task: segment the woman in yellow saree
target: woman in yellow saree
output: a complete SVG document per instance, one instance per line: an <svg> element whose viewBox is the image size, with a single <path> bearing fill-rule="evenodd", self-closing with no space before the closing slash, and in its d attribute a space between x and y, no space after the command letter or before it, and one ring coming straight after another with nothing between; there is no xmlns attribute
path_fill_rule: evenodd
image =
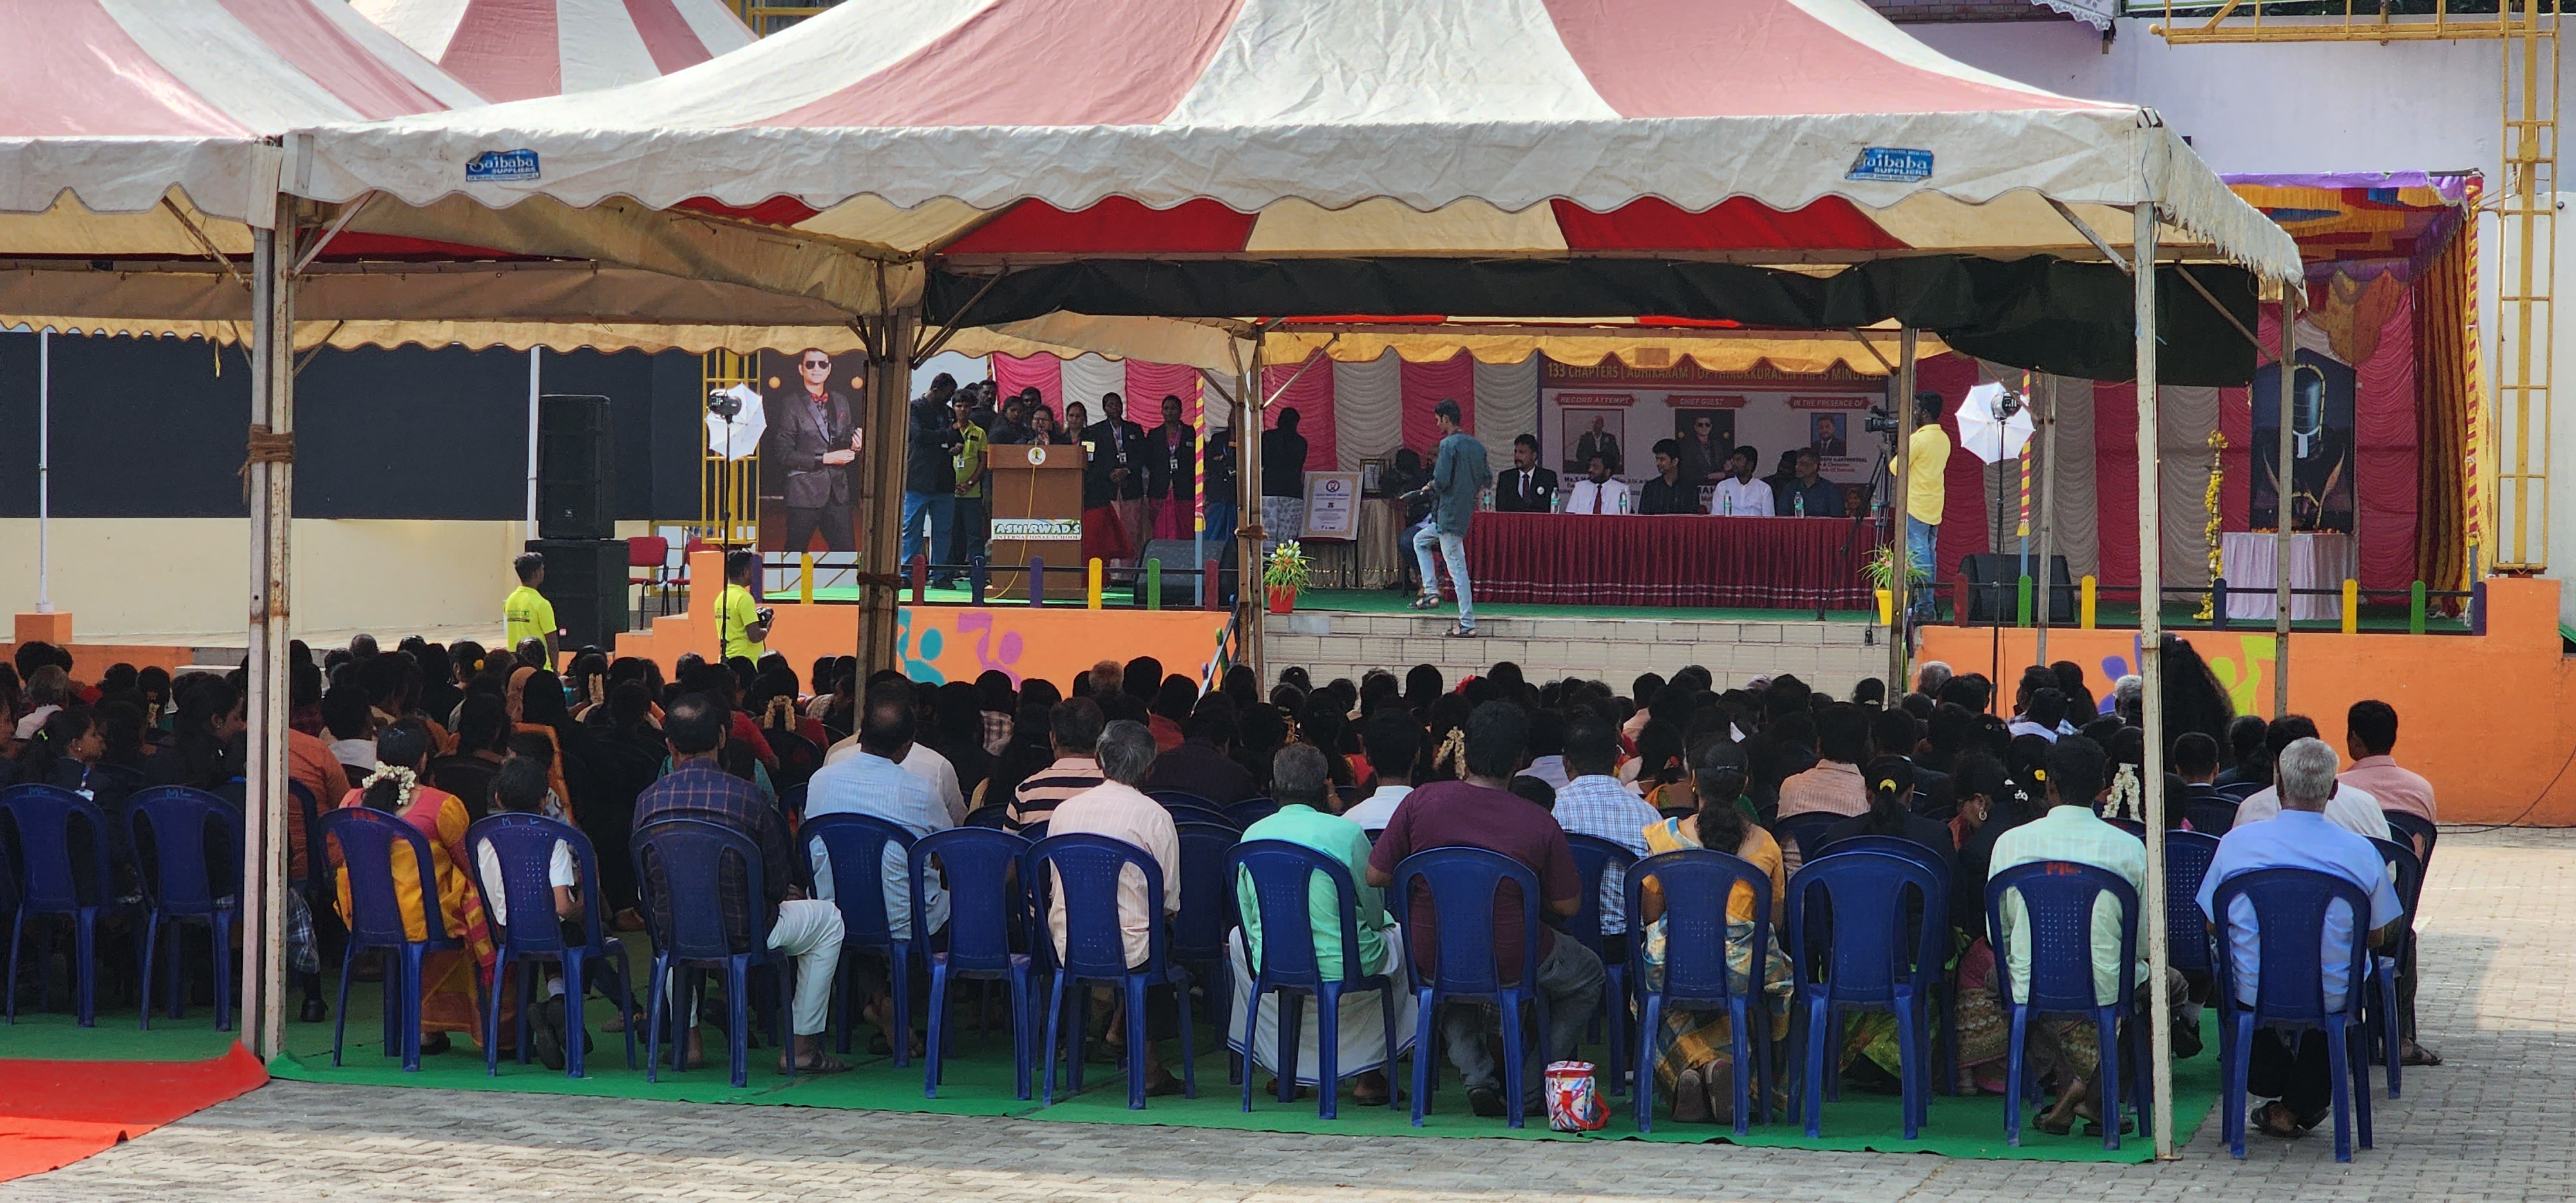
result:
<svg viewBox="0 0 2576 1203"><path fill-rule="evenodd" d="M1687 818L1667 818L1643 830L1649 855L1712 846L1746 860L1769 877L1773 922L1783 914L1785 878L1780 847L1764 828L1748 820L1737 802L1747 781L1741 752L1734 744L1715 739L1699 749L1692 766L1700 814ZM1680 1122L1730 1122L1734 1119L1731 1023L1725 1011L1665 1010L1656 1038L1653 1071L1657 1090ZM1727 964L1732 988L1749 996L1753 1021L1765 1024L1773 1041L1786 1038L1793 979L1776 931L1766 943L1765 965L1754 966L1751 957L1756 902L1750 888L1740 883L1728 899ZM1665 900L1660 881L1650 878L1640 886L1642 952L1649 981L1660 982L1665 953Z"/></svg>
<svg viewBox="0 0 2576 1203"><path fill-rule="evenodd" d="M342 801L343 807L371 806L403 820L428 839L444 934L463 943L463 949L430 952L423 965L421 1015L424 1054L445 1051L449 1032L474 1033L480 1031L480 1001L496 960L496 948L478 891L472 882L464 840L470 817L462 800L418 781L432 746L432 736L417 722L403 721L378 735L376 769ZM414 939L428 938L416 860L398 846L390 866L404 913L407 935ZM337 870L339 905L344 922L353 914L346 866Z"/></svg>

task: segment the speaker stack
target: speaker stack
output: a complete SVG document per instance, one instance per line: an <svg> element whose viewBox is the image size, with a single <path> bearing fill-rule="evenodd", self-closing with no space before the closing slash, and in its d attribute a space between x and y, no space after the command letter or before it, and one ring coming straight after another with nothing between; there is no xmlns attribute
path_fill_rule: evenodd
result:
<svg viewBox="0 0 2576 1203"><path fill-rule="evenodd" d="M629 629L627 544L615 538L613 442L609 428L610 398L590 395L543 395L539 407L538 539L527 542L526 549L546 556L546 578L540 590L555 607L558 620L566 631L566 650L592 645L610 649L615 635Z"/></svg>

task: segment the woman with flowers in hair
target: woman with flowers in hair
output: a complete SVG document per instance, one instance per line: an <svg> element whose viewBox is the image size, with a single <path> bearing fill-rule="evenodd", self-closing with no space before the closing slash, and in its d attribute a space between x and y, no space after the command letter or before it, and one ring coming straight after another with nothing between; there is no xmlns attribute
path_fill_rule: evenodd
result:
<svg viewBox="0 0 2576 1203"><path fill-rule="evenodd" d="M464 838L471 819L462 800L421 780L432 742L426 727L406 719L385 729L377 738L375 769L344 799L343 807L367 806L392 815L413 826L428 840L445 936L462 942L463 949L429 952L423 966L421 1018L423 1054L444 1051L449 1043L446 1033L478 1031L480 991L487 986L497 956L480 895L471 881ZM398 847L390 865L409 937L427 939L421 883L414 858ZM337 871L339 906L344 922L353 915L346 867Z"/></svg>

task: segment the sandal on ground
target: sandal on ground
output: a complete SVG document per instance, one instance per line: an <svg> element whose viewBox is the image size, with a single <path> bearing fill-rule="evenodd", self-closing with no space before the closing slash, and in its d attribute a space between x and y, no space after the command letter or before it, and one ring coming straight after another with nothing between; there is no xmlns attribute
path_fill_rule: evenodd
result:
<svg viewBox="0 0 2576 1203"><path fill-rule="evenodd" d="M1354 1080L1352 1087L1352 1098L1355 1103L1364 1106L1385 1105L1390 1099L1391 1084L1383 1083L1375 1090L1369 1089L1364 1076Z"/></svg>
<svg viewBox="0 0 2576 1203"><path fill-rule="evenodd" d="M1181 1094L1185 1088L1182 1082L1177 1076L1159 1067L1147 1076L1144 1093L1149 1097L1159 1097Z"/></svg>
<svg viewBox="0 0 2576 1203"><path fill-rule="evenodd" d="M810 1058L797 1061L794 1071L801 1075L821 1075L834 1074L847 1071L850 1067L828 1053L819 1050ZM787 1073L786 1059L782 1058L779 1073Z"/></svg>
<svg viewBox="0 0 2576 1203"><path fill-rule="evenodd" d="M2437 1067L2444 1064L2443 1060L2438 1054L2412 1040L2405 1042L2400 1064L2406 1067Z"/></svg>
<svg viewBox="0 0 2576 1203"><path fill-rule="evenodd" d="M2248 1118L2250 1126L2267 1135L2282 1139L2295 1139L2305 1135L2310 1125L2302 1123L2292 1110L2279 1101L2273 1101L2255 1109Z"/></svg>
<svg viewBox="0 0 2576 1203"><path fill-rule="evenodd" d="M1713 1123L1732 1125L1736 1117L1731 1067L1723 1067L1714 1062L1702 1069L1702 1080L1710 1119Z"/></svg>
<svg viewBox="0 0 2576 1203"><path fill-rule="evenodd" d="M1436 609L1443 603L1439 598L1427 595L1416 596L1409 608L1419 611L1426 611Z"/></svg>
<svg viewBox="0 0 2576 1203"><path fill-rule="evenodd" d="M1673 1120L1682 1123L1705 1123L1710 1121L1709 1099L1703 1084L1700 1068L1694 1067L1681 1070L1676 1076L1675 1096L1673 1103Z"/></svg>

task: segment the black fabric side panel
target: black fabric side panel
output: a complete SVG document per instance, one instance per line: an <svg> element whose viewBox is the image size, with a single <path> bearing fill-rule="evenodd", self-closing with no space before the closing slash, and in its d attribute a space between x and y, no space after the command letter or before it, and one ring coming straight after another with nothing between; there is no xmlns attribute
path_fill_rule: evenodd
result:
<svg viewBox="0 0 2576 1203"><path fill-rule="evenodd" d="M527 461L527 359L523 352L403 348L325 352L299 375L295 397L298 441L294 510L300 518L507 520L525 517Z"/></svg>
<svg viewBox="0 0 2576 1203"><path fill-rule="evenodd" d="M663 352L653 357L649 459L630 475L631 462L620 458L620 518L649 518L666 521L695 521L701 513L700 476L704 430L703 366L699 355L683 352ZM629 481L646 484L641 512L627 510Z"/></svg>
<svg viewBox="0 0 2576 1203"><path fill-rule="evenodd" d="M214 349L204 340L56 337L51 340L51 511L61 517L241 517L247 514L240 477L249 415L250 368L239 350L225 350L221 377L215 375ZM0 436L0 514L33 518L37 511L38 335L0 334Z"/></svg>
<svg viewBox="0 0 2576 1203"><path fill-rule="evenodd" d="M1847 329L1893 318L1935 332L1965 353L2090 380L2133 377L2133 306L2130 279L2115 267L2038 258L2010 261L1926 255L1869 262L1824 278L1743 265L1622 259L1512 260L1363 259L1243 261L1093 260L1013 271L962 316L983 325L1066 311L1098 315L1200 317L1469 314L1498 317L1659 315L1790 329ZM2254 349L2168 268L2159 302L2164 344L2160 373L2169 384L2244 384L2254 370ZM954 317L984 284L980 279L933 272L925 299L930 321ZM2252 277L2241 269L2203 265L2192 272L2252 326Z"/></svg>

